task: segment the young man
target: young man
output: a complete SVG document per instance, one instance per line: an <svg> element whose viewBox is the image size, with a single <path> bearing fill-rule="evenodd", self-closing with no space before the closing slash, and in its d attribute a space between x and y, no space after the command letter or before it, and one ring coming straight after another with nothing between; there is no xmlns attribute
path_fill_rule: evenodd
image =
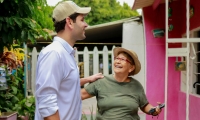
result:
<svg viewBox="0 0 200 120"><path fill-rule="evenodd" d="M36 99L36 103L35 120L81 120L81 104L82 106L80 91L80 86L84 85L85 83L92 82L98 79L103 77L101 73L99 73L89 77L80 79L77 64L74 58L75 49L74 51L73 47L77 40L82 40L86 38L85 34L85 30L88 25L84 20L85 16L90 12L91 8L89 7L81 7L77 6L74 2L70 1L66 1L58 4L55 8L53 12L53 16L54 26L57 33L57 37L54 37L53 42L42 50L39 56L37 65L36 82L36 91L35 95Z"/></svg>

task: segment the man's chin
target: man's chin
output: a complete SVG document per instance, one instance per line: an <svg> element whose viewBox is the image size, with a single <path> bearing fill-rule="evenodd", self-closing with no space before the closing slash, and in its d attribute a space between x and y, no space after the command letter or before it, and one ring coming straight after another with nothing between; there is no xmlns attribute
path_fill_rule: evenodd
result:
<svg viewBox="0 0 200 120"><path fill-rule="evenodd" d="M83 40L87 37L86 36L82 36L84 37L77 39L79 40Z"/></svg>

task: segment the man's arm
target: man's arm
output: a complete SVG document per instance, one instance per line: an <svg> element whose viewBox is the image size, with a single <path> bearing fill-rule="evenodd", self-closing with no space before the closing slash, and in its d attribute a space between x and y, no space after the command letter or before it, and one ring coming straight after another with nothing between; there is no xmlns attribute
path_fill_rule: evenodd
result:
<svg viewBox="0 0 200 120"><path fill-rule="evenodd" d="M95 74L91 76L85 78L81 78L80 81L80 85L82 86L87 83L96 81L97 80L104 77L102 74L103 73L99 73Z"/></svg>
<svg viewBox="0 0 200 120"><path fill-rule="evenodd" d="M60 61L60 59L57 53L58 52L52 51L48 53L50 54L41 54L39 57L37 65L37 72L36 77L37 75L36 84L36 91L35 95L37 106L37 111L41 117L42 116L44 118L50 116L54 118L54 120L59 120L59 114L58 109L59 111L57 100L57 94L59 91L60 86L62 78L62 73L61 75L62 69L61 70L59 66L61 66L61 62L56 62L59 61ZM54 58L53 60L49 61L49 59L51 59ZM57 116L57 119L54 117ZM51 120L50 118L49 120Z"/></svg>
<svg viewBox="0 0 200 120"><path fill-rule="evenodd" d="M44 120L60 120L59 116L59 112L57 110L56 113L50 116L44 118Z"/></svg>

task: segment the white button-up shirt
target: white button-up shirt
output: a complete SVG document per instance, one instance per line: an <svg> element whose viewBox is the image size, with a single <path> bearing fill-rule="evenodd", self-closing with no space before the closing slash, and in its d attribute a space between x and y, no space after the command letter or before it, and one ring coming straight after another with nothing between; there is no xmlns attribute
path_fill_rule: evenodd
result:
<svg viewBox="0 0 200 120"><path fill-rule="evenodd" d="M80 80L78 68L75 60L74 55L75 52L73 48L64 40L59 37L54 37L54 41L40 52L37 64L36 79L36 91L35 95L36 99L36 103L35 120L43 120L43 118L52 115L58 110L60 118L60 120L80 120L81 118L81 106L82 104L80 92Z"/></svg>

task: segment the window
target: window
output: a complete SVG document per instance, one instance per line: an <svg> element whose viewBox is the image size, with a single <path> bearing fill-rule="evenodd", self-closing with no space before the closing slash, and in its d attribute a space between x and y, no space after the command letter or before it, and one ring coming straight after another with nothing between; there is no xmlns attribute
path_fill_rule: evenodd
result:
<svg viewBox="0 0 200 120"><path fill-rule="evenodd" d="M200 43L194 43L193 46L190 46L190 56L191 58L189 60L189 92L192 94L196 95L200 95ZM186 71L182 71L181 74L181 91L186 92L186 86L187 80L186 82L187 76L185 75L187 75ZM196 31L192 33L191 32L190 37L196 38L200 38L200 31ZM182 47L185 47L186 45L186 43L184 43L183 42ZM184 57L182 57L183 62L185 60L187 59ZM195 53L193 53L193 48L194 46ZM193 54L196 54L196 57L194 57L195 55Z"/></svg>
<svg viewBox="0 0 200 120"><path fill-rule="evenodd" d="M196 60L197 60L195 63L196 67L195 65L196 71L197 72L193 71L195 72L195 77L197 77L193 79L196 81L192 81L195 83L193 83L193 87L196 88L196 93L200 95L200 43L197 43L197 50L198 48Z"/></svg>

